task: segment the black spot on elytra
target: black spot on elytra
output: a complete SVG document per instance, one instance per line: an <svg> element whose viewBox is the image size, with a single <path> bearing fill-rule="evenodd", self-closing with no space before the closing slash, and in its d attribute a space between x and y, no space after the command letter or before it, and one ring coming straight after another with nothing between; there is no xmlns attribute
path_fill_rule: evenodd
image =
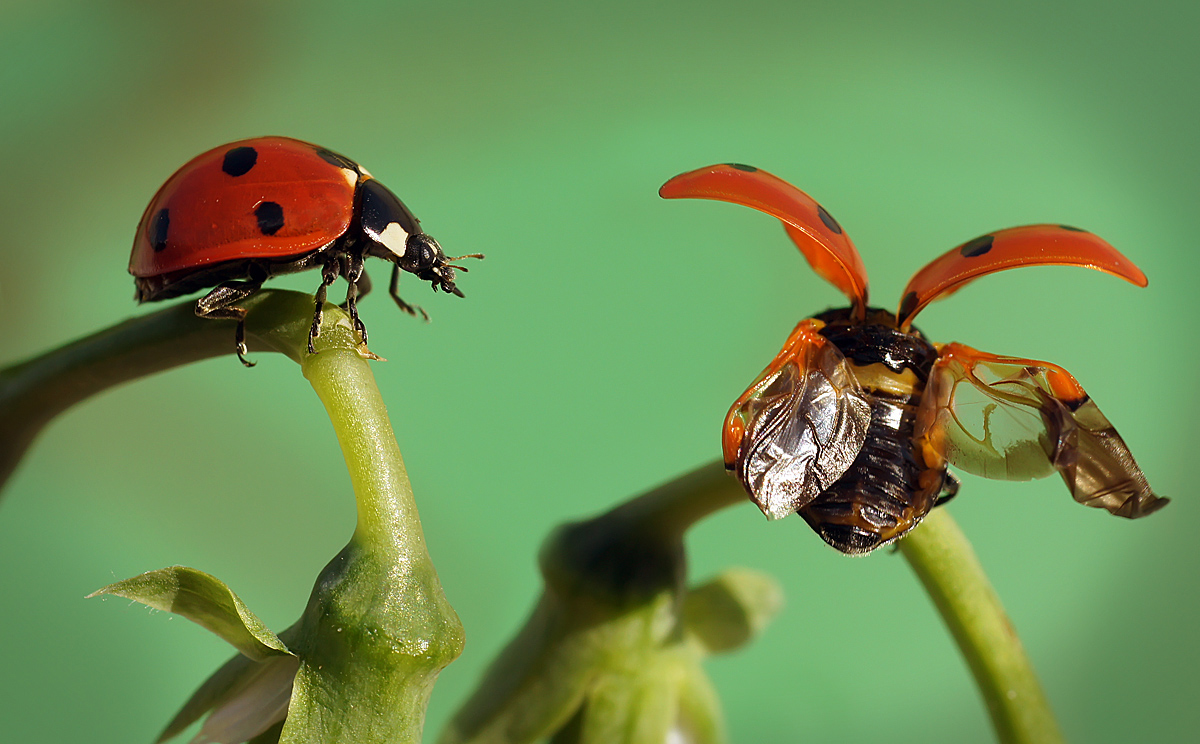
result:
<svg viewBox="0 0 1200 744"><path fill-rule="evenodd" d="M280 205L274 202L264 201L255 208L255 215L257 219L259 230L265 235L273 235L279 231L284 225L283 211Z"/></svg>
<svg viewBox="0 0 1200 744"><path fill-rule="evenodd" d="M737 163L726 163L726 165L739 170L747 172L757 172L758 168L748 165Z"/></svg>
<svg viewBox="0 0 1200 744"><path fill-rule="evenodd" d="M359 166L353 161L346 157L325 148L318 148L316 151L317 155L327 162L339 168L347 169L359 172Z"/></svg>
<svg viewBox="0 0 1200 744"><path fill-rule="evenodd" d="M842 234L842 229L837 221L822 207L818 204L818 214L824 225L836 234Z"/></svg>
<svg viewBox="0 0 1200 744"><path fill-rule="evenodd" d="M169 212L167 208L162 208L155 216L148 226L147 233L147 237L155 252L159 252L165 249L167 245L167 238L169 227Z"/></svg>
<svg viewBox="0 0 1200 744"><path fill-rule="evenodd" d="M1060 224L1059 227L1065 230L1075 232L1087 232L1080 228L1075 227L1067 225Z"/></svg>
<svg viewBox="0 0 1200 744"><path fill-rule="evenodd" d="M984 235L966 243L960 248L960 252L963 257L970 258L978 257L987 253L991 250L995 236L989 235Z"/></svg>
<svg viewBox="0 0 1200 744"><path fill-rule="evenodd" d="M241 146L227 151L223 159L222 168L223 172L235 178L246 174L254 167L257 161L257 152L253 147Z"/></svg>
<svg viewBox="0 0 1200 744"><path fill-rule="evenodd" d="M913 291L909 291L903 298L900 305L898 314L901 320L905 319L911 315L917 304L917 294Z"/></svg>

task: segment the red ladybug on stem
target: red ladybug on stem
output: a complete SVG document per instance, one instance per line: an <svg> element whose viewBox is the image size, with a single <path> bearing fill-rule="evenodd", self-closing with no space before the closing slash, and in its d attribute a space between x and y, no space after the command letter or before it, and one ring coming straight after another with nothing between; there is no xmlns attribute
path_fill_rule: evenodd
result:
<svg viewBox="0 0 1200 744"><path fill-rule="evenodd" d="M354 161L319 146L284 137L262 137L229 143L197 156L172 175L152 199L139 224L129 265L139 302L159 301L214 287L196 303L197 316L237 321L235 340L238 358L247 366L244 324L246 312L236 304L256 292L270 276L321 267L322 273L307 349L314 354L313 339L318 336L327 289L340 275L349 282L345 306L365 346L368 337L355 304L372 286L363 268L364 257L375 256L394 263L389 293L404 312L429 318L423 310L402 300L397 293L401 269L445 292L464 296L455 284L455 270L468 270L450 263L463 258L484 258L479 254L447 258L436 241L421 230L418 220L393 193Z"/></svg>
<svg viewBox="0 0 1200 744"><path fill-rule="evenodd" d="M769 519L797 512L829 544L847 554L864 554L903 537L933 508L956 495L960 482L946 470L948 464L991 479L1028 480L1059 472L1076 501L1127 518L1145 517L1169 502L1154 494L1123 440L1068 371L1047 362L988 354L957 343L933 345L911 323L920 309L981 276L1010 268L1048 264L1083 266L1113 274L1142 287L1148 283L1139 268L1094 234L1062 225L1032 225L991 232L955 248L917 272L908 283L896 313L868 306L866 272L857 250L831 215L805 193L767 172L745 165L723 163L676 176L659 189L661 197L714 199L748 206L776 217L815 271L849 297L852 307L829 310L799 323L775 359L732 406L723 425L723 459Z"/></svg>

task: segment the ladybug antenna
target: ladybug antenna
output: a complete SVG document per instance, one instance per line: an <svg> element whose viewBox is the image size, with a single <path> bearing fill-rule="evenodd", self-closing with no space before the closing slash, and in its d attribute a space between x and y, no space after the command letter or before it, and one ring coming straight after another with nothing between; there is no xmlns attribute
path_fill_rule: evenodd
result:
<svg viewBox="0 0 1200 744"><path fill-rule="evenodd" d="M451 257L447 257L435 272L439 279L434 284L435 291L440 286L441 290L464 298L464 294L454 285L454 270L468 272L468 268L450 263L467 258L483 259L485 255L477 253Z"/></svg>

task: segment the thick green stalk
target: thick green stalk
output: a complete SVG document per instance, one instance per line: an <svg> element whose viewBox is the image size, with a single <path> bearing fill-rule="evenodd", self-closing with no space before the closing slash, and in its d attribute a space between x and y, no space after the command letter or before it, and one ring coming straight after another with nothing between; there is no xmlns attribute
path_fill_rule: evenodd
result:
<svg viewBox="0 0 1200 744"><path fill-rule="evenodd" d="M934 509L921 524L899 543L899 547L933 600L966 660L985 701L999 740L1004 744L1061 744L1063 739L1032 665L1020 641L969 542L945 509Z"/></svg>
<svg viewBox="0 0 1200 744"><path fill-rule="evenodd" d="M302 361L303 372L324 404L338 436L351 477L358 508L358 526L348 546L321 572L304 616L298 651L302 661L281 742L420 742L426 706L438 673L461 653L463 642L462 624L445 597L426 547L409 480L382 400L367 362L352 348L326 348Z"/></svg>
<svg viewBox="0 0 1200 744"><path fill-rule="evenodd" d="M383 402L368 363L352 349L333 349L314 355L306 355L301 369L324 405L334 427L348 467L358 506L357 540L378 550L395 552L398 559L428 563L423 535L405 466Z"/></svg>

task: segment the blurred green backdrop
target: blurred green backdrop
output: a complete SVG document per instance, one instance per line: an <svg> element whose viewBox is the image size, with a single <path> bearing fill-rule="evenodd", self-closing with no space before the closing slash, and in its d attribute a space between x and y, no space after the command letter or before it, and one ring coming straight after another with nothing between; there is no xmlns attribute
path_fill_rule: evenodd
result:
<svg viewBox="0 0 1200 744"><path fill-rule="evenodd" d="M1196 495L1187 488L1197 425L1195 304L1200 6L1186 1L1145 3L611 2L605 4L406 2L4 2L0 6L0 314L6 331L0 364L21 359L139 313L125 267L134 227L155 188L189 157L228 140L270 133L309 139L355 157L405 200L450 253L488 253L460 283L467 299L434 296L412 280L405 295L432 312L430 326L399 314L382 292L362 305L376 351L391 361L374 365L418 494L430 549L469 635L465 654L443 674L430 708L430 740L528 610L538 589L534 552L547 531L719 456L718 426L729 403L772 357L794 322L841 300L807 268L773 219L729 204L661 202L655 189L673 174L721 160L755 163L808 190L848 228L868 264L876 303L892 306L910 273L949 247L991 229L1039 221L1079 224L1109 239L1150 275L1147 291L1091 271L1051 268L994 275L922 314L927 334L999 353L1050 359L1074 372L1124 435L1157 491L1176 500L1163 514L1134 524L1073 504L1059 479L1011 485L968 476L952 511L973 540L1030 651L1071 741L1182 741L1198 731ZM231 652L196 625L119 601L82 600L86 593L116 579L179 562L218 574L277 630L299 616L316 572L349 538L354 514L347 476L323 410L292 362L264 354L249 372L229 356L121 388L72 410L45 431L0 501L1 739L14 742L149 742L193 687ZM796 518L769 525L749 503L703 523L689 544L697 579L736 563L769 570L785 584L788 606L758 644L711 664L736 742L984 741L991 733L964 664L902 559L885 553L854 561L832 552ZM316 273L278 283L312 292Z"/></svg>

